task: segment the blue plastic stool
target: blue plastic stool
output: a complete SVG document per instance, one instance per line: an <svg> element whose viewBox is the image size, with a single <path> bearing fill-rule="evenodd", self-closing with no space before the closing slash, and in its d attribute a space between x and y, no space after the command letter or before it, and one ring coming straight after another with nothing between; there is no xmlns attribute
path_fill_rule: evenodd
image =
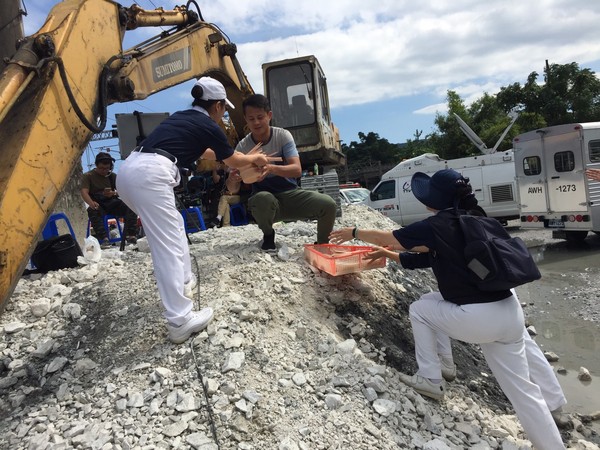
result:
<svg viewBox="0 0 600 450"><path fill-rule="evenodd" d="M108 234L107 237L110 243L121 242L123 235L123 230L120 222L119 217L111 215L105 215L103 218L105 230L106 230ZM115 220L119 236L114 238L110 238L110 231L109 220ZM88 223L86 237L89 237L90 233L91 226L91 222L88 218Z"/></svg>
<svg viewBox="0 0 600 450"><path fill-rule="evenodd" d="M56 222L60 220L64 220L74 240L76 240L75 232L74 231L67 216L62 212L58 212L50 216L44 227L42 231L42 235L43 241L59 235L58 227ZM29 267L32 269L36 269L35 265L30 260Z"/></svg>
<svg viewBox="0 0 600 450"><path fill-rule="evenodd" d="M199 231L203 231L207 229L204 222L202 213L199 207L190 207L180 211L183 217L186 232L191 233ZM191 216L195 214L195 217Z"/></svg>
<svg viewBox="0 0 600 450"><path fill-rule="evenodd" d="M75 240L76 238L74 231L67 216L64 213L60 212L51 215L48 220L42 232L42 236L44 240L60 235L58 229L56 222L59 220L63 220L65 221L71 235L72 235Z"/></svg>
<svg viewBox="0 0 600 450"><path fill-rule="evenodd" d="M246 225L249 223L246 212L245 208L242 203L238 203L230 206L230 222L231 226L237 226Z"/></svg>

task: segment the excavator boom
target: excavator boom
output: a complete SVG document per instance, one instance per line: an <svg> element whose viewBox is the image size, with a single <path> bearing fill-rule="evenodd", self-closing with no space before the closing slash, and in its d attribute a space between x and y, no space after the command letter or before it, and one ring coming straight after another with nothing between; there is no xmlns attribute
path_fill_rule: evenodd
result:
<svg viewBox="0 0 600 450"><path fill-rule="evenodd" d="M235 57L235 48L216 27L199 20L196 14L179 7L172 11L162 10L144 11L136 5L126 9L111 0L66 0L54 6L40 31L25 40L0 77L0 312L4 306L24 269L56 200L76 165L80 163L81 154L94 133L104 129L107 104L145 98L154 93L194 78L209 74L222 81L228 91L228 97L239 105L252 90ZM176 28L123 53L122 42L125 31L140 26L155 26L171 25ZM240 107L232 120L239 136L243 133L243 120Z"/></svg>
<svg viewBox="0 0 600 450"><path fill-rule="evenodd" d="M64 0L53 7L45 23L37 33L25 39L0 76L0 312L13 291L57 199L80 160L82 152L94 134L104 130L109 104L142 99L188 80L208 75L220 80L227 90L227 97L238 107L231 111L229 123L223 126L233 145L245 135L245 123L241 106L243 99L254 92L236 57L237 48L217 26L203 21L200 14L181 6L168 11L161 8L146 11L136 5L126 8L111 0ZM303 166L344 164L344 156L340 149L338 129L331 122L325 75L314 56L307 56L265 64L265 92L271 100L282 126L294 133ZM143 26L172 27L124 52L121 47L125 32Z"/></svg>

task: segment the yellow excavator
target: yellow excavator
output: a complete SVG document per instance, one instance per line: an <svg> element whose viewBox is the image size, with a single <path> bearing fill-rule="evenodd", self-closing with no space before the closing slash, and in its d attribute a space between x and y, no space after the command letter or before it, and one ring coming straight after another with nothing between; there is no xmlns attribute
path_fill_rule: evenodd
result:
<svg viewBox="0 0 600 450"><path fill-rule="evenodd" d="M171 10L145 10L136 5L126 7L109 0L65 0L53 7L40 31L24 39L0 76L0 313L4 307L25 267L56 200L77 164L81 164L81 155L93 135L105 129L109 104L143 99L155 93L191 79L207 75L220 80L226 88L228 98L238 107L230 112L230 137L234 140L243 138L245 126L241 105L244 98L254 92L236 57L237 48L216 25L204 21L195 0ZM288 128L295 137L303 166L307 167L315 163L332 166L343 164L345 158L340 149L338 132L331 121L325 78L316 58L308 56L263 65L265 94L270 98L278 126ZM172 27L128 50L123 50L122 43L125 32L143 26ZM196 5L197 12L189 8Z"/></svg>

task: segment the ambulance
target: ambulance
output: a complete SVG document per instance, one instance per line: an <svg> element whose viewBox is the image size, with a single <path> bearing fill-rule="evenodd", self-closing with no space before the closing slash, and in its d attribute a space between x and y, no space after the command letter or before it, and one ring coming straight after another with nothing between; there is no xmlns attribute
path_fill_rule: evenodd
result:
<svg viewBox="0 0 600 450"><path fill-rule="evenodd" d="M518 135L513 141L517 183L520 200L520 220L522 228L552 230L553 237L575 242L584 240L589 232L600 233L600 182L588 179L584 171L589 168L600 168L600 122L559 125L543 128Z"/></svg>

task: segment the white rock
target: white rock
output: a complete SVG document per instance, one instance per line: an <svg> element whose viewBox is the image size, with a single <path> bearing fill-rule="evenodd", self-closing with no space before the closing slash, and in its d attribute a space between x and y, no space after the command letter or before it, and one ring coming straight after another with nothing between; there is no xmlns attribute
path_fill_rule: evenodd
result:
<svg viewBox="0 0 600 450"><path fill-rule="evenodd" d="M336 348L338 353L343 354L350 354L355 350L357 345L355 340L353 339L348 339L338 344Z"/></svg>
<svg viewBox="0 0 600 450"><path fill-rule="evenodd" d="M188 422L179 421L168 425L164 427L163 432L163 434L169 437L173 437L178 436L185 431L188 427Z"/></svg>
<svg viewBox="0 0 600 450"><path fill-rule="evenodd" d="M73 289L62 284L56 284L54 285L53 285L47 290L46 295L49 297L60 296L65 297L71 294L72 290Z"/></svg>
<svg viewBox="0 0 600 450"><path fill-rule="evenodd" d="M50 338L51 339L47 339L42 342L38 344L37 348L32 352L32 355L38 358L45 358L52 350L56 342L54 339Z"/></svg>
<svg viewBox="0 0 600 450"><path fill-rule="evenodd" d="M423 446L423 450L451 450L451 447L441 440L437 438L428 442Z"/></svg>
<svg viewBox="0 0 600 450"><path fill-rule="evenodd" d="M32 315L36 317L43 317L47 315L50 311L51 307L51 303L50 299L43 297L33 301L30 306Z"/></svg>
<svg viewBox="0 0 600 450"><path fill-rule="evenodd" d="M75 366L75 371L78 372L86 372L94 369L98 367L98 364L89 358L83 358L81 359L76 361Z"/></svg>
<svg viewBox="0 0 600 450"><path fill-rule="evenodd" d="M255 391L248 390L250 391L244 391L242 395L247 400L253 404L256 404L262 397L263 396Z"/></svg>
<svg viewBox="0 0 600 450"><path fill-rule="evenodd" d="M144 404L144 398L142 393L138 391L134 391L128 394L128 396L127 407L134 408L139 408L143 406Z"/></svg>
<svg viewBox="0 0 600 450"><path fill-rule="evenodd" d="M156 375L156 379L161 380L162 380L171 376L172 372L170 369L162 367L156 367L153 373Z"/></svg>
<svg viewBox="0 0 600 450"><path fill-rule="evenodd" d="M307 380L304 374L302 373L297 373L293 375L292 380L293 381L295 385L300 386L304 385L307 381Z"/></svg>
<svg viewBox="0 0 600 450"><path fill-rule="evenodd" d="M388 416L396 411L396 403L393 401L385 399L378 399L373 402L373 409L379 414L383 416Z"/></svg>
<svg viewBox="0 0 600 450"><path fill-rule="evenodd" d="M588 381L592 381L592 377L588 369L584 367L580 367L579 370L578 375L578 379L581 381L587 382Z"/></svg>
<svg viewBox="0 0 600 450"><path fill-rule="evenodd" d="M224 344L225 349L238 348L242 346L244 342L244 336L245 335L237 333L239 334L236 334Z"/></svg>
<svg viewBox="0 0 600 450"><path fill-rule="evenodd" d="M325 403L329 409L338 409L343 404L341 395L337 394L327 394L325 398Z"/></svg>
<svg viewBox="0 0 600 450"><path fill-rule="evenodd" d="M236 402L235 403L235 407L242 412L246 413L248 410L248 406L245 399L241 399Z"/></svg>
<svg viewBox="0 0 600 450"><path fill-rule="evenodd" d="M176 405L175 409L180 412L187 412L195 410L199 408L199 401L193 394L187 393L181 397L180 401Z"/></svg>
<svg viewBox="0 0 600 450"><path fill-rule="evenodd" d="M146 237L141 237L143 238L138 239L136 245L139 252L148 253L150 253L150 248Z"/></svg>
<svg viewBox="0 0 600 450"><path fill-rule="evenodd" d="M68 303L63 306L63 312L64 316L73 320L79 320L81 317L81 305L80 305L76 303Z"/></svg>
<svg viewBox="0 0 600 450"><path fill-rule="evenodd" d="M367 401L372 402L378 398L378 395L376 391L372 387L368 387L363 390L363 393Z"/></svg>
<svg viewBox="0 0 600 450"><path fill-rule="evenodd" d="M280 443L278 449L281 450L300 450L298 445L292 438L288 437L285 437Z"/></svg>
<svg viewBox="0 0 600 450"><path fill-rule="evenodd" d="M244 352L233 352L228 355L226 360L221 369L222 373L226 373L230 371L235 371L239 370L242 366L245 360L245 356Z"/></svg>
<svg viewBox="0 0 600 450"><path fill-rule="evenodd" d="M206 450L217 450L217 446L213 439L206 434L202 432L192 433L186 436L185 441L195 449Z"/></svg>
<svg viewBox="0 0 600 450"><path fill-rule="evenodd" d="M49 373L53 373L59 371L66 365L68 361L65 357L60 356L53 359L48 366L47 371Z"/></svg>
<svg viewBox="0 0 600 450"><path fill-rule="evenodd" d="M26 324L25 324L21 322L10 322L12 323L7 323L4 327L4 332L8 334L18 333L26 328Z"/></svg>

